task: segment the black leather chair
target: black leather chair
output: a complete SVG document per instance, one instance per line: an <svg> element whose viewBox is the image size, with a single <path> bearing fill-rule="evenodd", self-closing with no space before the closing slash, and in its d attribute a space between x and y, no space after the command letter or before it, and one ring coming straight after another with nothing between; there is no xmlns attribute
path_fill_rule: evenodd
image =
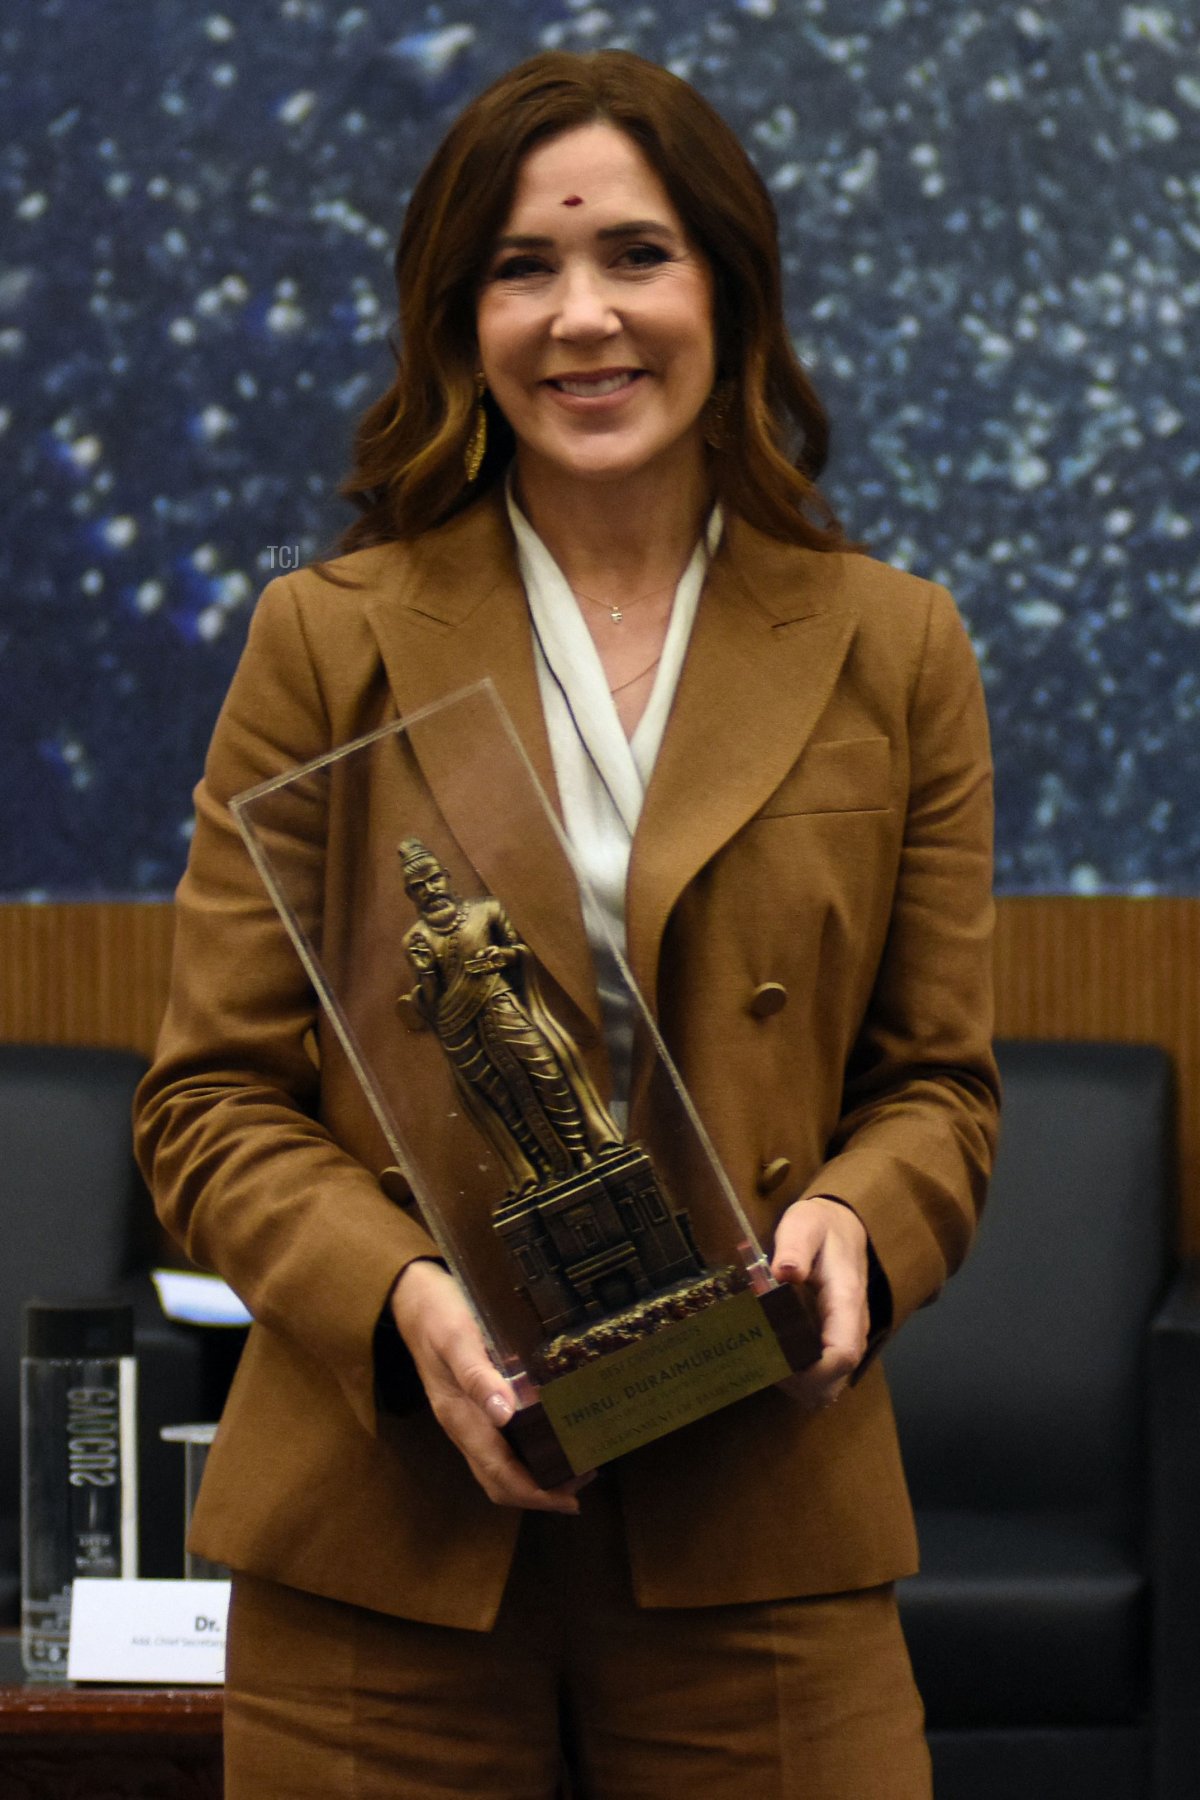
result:
<svg viewBox="0 0 1200 1800"><path fill-rule="evenodd" d="M158 1251L151 1206L132 1157L130 1115L133 1091L146 1064L137 1055L117 1050L0 1043L0 1614L0 1624L16 1622L19 1598L19 1369L23 1301L35 1297L115 1295L133 1302L139 1373L139 1425L140 1573L156 1577L182 1574L183 1453L158 1439L161 1425L209 1417L221 1398L212 1392L204 1334L197 1329L172 1325L162 1317L147 1275Z"/></svg>
<svg viewBox="0 0 1200 1800"><path fill-rule="evenodd" d="M1005 1106L1000 1157L977 1248L936 1304L910 1321L886 1354L922 1544L922 1573L900 1589L902 1616L928 1716L937 1800L1189 1800L1200 1797L1200 1411L1200 1287L1192 1272L1179 1277L1164 1306L1175 1217L1172 1080L1167 1055L1151 1046L1009 1042L999 1047Z"/></svg>

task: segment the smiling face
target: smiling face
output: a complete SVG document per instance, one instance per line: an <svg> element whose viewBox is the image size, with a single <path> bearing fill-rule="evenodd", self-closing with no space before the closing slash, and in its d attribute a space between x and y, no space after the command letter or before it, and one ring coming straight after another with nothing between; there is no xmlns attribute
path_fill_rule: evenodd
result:
<svg viewBox="0 0 1200 1800"><path fill-rule="evenodd" d="M700 415L715 381L712 277L706 260L691 242L661 182L634 142L611 124L597 122L570 130L531 150L521 169L512 208L487 264L477 303L476 324L481 365L491 393L516 433L519 479L526 495L540 483L584 482L704 480L705 457Z"/></svg>

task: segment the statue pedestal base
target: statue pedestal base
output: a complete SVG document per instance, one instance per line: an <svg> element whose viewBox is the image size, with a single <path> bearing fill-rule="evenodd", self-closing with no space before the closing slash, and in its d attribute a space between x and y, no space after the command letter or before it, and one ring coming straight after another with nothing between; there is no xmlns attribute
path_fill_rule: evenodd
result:
<svg viewBox="0 0 1200 1800"><path fill-rule="evenodd" d="M591 1166L506 1199L494 1212L494 1226L521 1278L520 1287L538 1315L545 1337L552 1338L638 1306L653 1296L706 1273L685 1213L672 1208L646 1152L636 1143L626 1143L598 1155ZM558 1374L589 1358L581 1357L553 1369Z"/></svg>

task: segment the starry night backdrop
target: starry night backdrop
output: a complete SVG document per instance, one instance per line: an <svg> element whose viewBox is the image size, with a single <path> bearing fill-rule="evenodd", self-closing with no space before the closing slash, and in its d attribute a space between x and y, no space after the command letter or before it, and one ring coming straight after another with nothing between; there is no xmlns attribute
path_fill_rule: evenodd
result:
<svg viewBox="0 0 1200 1800"><path fill-rule="evenodd" d="M356 415L387 379L391 248L413 179L455 111L487 80L538 47L622 45L670 65L705 91L750 146L780 210L792 329L836 421L827 489L852 532L882 556L949 584L965 613L986 675L998 761L998 878L1001 891L1200 893L1200 56L1194 0L977 5L955 0L671 0L606 9L583 0L447 0L444 5L247 0L218 9L186 0L5 0L0 29L0 895L55 898L160 897L174 886L186 851L192 785L258 589L281 567L327 548L350 514L334 494Z"/></svg>

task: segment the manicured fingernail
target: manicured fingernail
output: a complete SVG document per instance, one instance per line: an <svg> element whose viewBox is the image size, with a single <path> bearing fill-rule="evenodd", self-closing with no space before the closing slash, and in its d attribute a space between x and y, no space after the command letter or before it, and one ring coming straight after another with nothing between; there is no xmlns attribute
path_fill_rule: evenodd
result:
<svg viewBox="0 0 1200 1800"><path fill-rule="evenodd" d="M500 1393L492 1393L485 1402L485 1409L494 1424L502 1428L512 1418L514 1409L508 1399Z"/></svg>

